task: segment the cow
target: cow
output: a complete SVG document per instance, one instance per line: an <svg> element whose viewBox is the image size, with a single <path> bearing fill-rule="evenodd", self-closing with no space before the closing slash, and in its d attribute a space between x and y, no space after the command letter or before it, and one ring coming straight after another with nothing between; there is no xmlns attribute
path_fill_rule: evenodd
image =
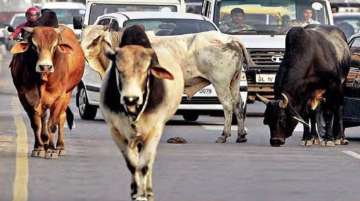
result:
<svg viewBox="0 0 360 201"><path fill-rule="evenodd" d="M351 60L349 48L347 44L345 35L341 30L333 26L317 25L309 25L305 27L294 27L287 33L286 40L286 46L284 58L277 73L274 86L275 97L275 101L270 101L261 96L257 96L267 105L264 116L264 124L269 126L271 135L270 142L271 146L280 146L285 143L285 139L291 136L294 129L298 122L305 123L309 120L309 107L314 109L320 105L326 123L325 128L326 130L322 144L326 146L333 146L336 144L346 144L347 142L344 138L343 121L342 117L343 105L343 84L349 70ZM310 143L314 139L315 129L310 133L307 125L306 125L303 138L304 144Z"/></svg>
<svg viewBox="0 0 360 201"><path fill-rule="evenodd" d="M72 126L73 116L68 106L71 98L72 91L80 81L84 71L84 55L80 45L73 31L65 26L60 25L59 28L40 26L32 28L28 27L24 28L30 35L27 40L15 44L11 50L13 57L10 67L12 78L18 94L18 97L30 120L35 138L34 148L31 154L34 157L57 158L65 154L64 130L65 121L67 120L71 129ZM57 130L58 138L55 146L53 138ZM49 119L47 117L47 111L50 111Z"/></svg>
<svg viewBox="0 0 360 201"><path fill-rule="evenodd" d="M234 37L222 34L218 32L212 31L194 34L188 34L176 36L165 36L157 37L147 33L152 47L156 53L158 49L166 49L176 58L172 61L181 66L183 71L185 82L185 88L184 93L190 98L198 91L209 84L213 84L220 102L223 106L225 119L223 134L217 138L216 142L221 143L225 143L227 139L231 134L231 129L232 115L235 114L238 124L238 136L236 141L239 143L246 142L246 132L244 128L244 113L241 106L246 103L242 103L239 93L239 88L240 76L246 65L251 65L252 61L245 47ZM99 31L100 36L97 36L94 30L89 37L85 36L82 43L91 45L83 45L88 47L88 52L97 53L85 58L93 63L89 65L96 71L102 74L107 67L102 60L97 58L103 58L104 53L102 50L110 44L108 37L104 32Z"/></svg>
<svg viewBox="0 0 360 201"><path fill-rule="evenodd" d="M176 56L171 54L165 49L160 49L156 52L152 49L149 41L144 32L138 36L138 41L143 40L147 42L142 45L138 43L132 43L126 40L127 36L134 34L134 29L137 30L137 26L126 29L120 47L113 49L109 47L104 50L111 61L110 67L106 71L103 81L100 94L100 108L103 114L105 120L110 128L111 134L113 139L123 155L128 168L132 174L131 191L131 198L138 201L143 200L154 200L154 196L152 188L152 171L158 145L166 123L175 113L180 103L184 86L183 74L180 66L174 62Z"/></svg>

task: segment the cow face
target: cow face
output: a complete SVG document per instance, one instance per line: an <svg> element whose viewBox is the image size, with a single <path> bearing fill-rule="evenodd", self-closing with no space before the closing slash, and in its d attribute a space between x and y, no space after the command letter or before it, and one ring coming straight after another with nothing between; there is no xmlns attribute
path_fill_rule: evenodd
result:
<svg viewBox="0 0 360 201"><path fill-rule="evenodd" d="M280 146L284 144L286 138L290 137L297 123L297 121L292 117L290 109L288 107L288 99L284 94L282 100L277 100L271 101L265 98L258 95L259 99L266 104L266 109L264 115L264 124L269 126L270 130L270 142L271 146Z"/></svg>
<svg viewBox="0 0 360 201"><path fill-rule="evenodd" d="M154 51L150 48L145 48L141 46L135 45L128 45L121 48L116 48L115 50L107 49L106 53L109 58L113 63L113 67L115 66L116 79L119 92L120 92L120 102L126 109L129 114L134 115L138 114L141 107L146 99L146 96L149 91L149 81L151 75L157 78L161 79L165 79L174 80L173 75L165 69L161 67L153 61L154 55Z"/></svg>
<svg viewBox="0 0 360 201"><path fill-rule="evenodd" d="M11 51L14 54L21 53L25 52L29 50L33 50L37 52L38 58L35 67L35 71L42 74L42 80L47 81L47 75L55 71L55 68L53 62L54 56L56 51L63 53L68 53L71 51L71 47L69 45L61 43L60 33L62 30L49 27L39 27L33 28L27 27L23 29L27 32L31 33L31 37L28 38L28 41L25 41L15 44Z"/></svg>

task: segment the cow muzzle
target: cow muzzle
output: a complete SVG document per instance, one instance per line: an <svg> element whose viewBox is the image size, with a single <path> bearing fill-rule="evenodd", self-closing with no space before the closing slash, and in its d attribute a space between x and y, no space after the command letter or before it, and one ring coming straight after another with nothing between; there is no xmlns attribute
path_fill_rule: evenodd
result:
<svg viewBox="0 0 360 201"><path fill-rule="evenodd" d="M140 98L139 96L124 96L122 101L124 104L126 108L128 113L134 115L136 115L137 114L139 110L141 105Z"/></svg>
<svg viewBox="0 0 360 201"><path fill-rule="evenodd" d="M276 147L280 147L280 146L285 144L285 139L283 138L271 138L270 141L271 146Z"/></svg>

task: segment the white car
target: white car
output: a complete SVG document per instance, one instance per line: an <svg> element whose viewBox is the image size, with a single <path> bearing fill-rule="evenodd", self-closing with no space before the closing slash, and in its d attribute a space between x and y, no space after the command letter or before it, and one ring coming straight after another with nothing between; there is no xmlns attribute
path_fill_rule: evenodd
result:
<svg viewBox="0 0 360 201"><path fill-rule="evenodd" d="M41 4L41 8L44 9L49 9L53 10L56 14L58 19L59 24L64 24L72 29L73 29L77 36L80 38L81 30L74 30L73 24L73 16L79 16L84 17L85 15L86 6L82 3L70 2L46 2L48 3Z"/></svg>
<svg viewBox="0 0 360 201"><path fill-rule="evenodd" d="M215 25L205 17L200 15L186 13L166 12L121 12L117 13L108 14L98 17L95 24L104 25L108 25L113 29L120 28L137 24L142 24L145 28L146 31L153 31L155 35L161 36L172 35L177 35L210 31L219 31ZM218 100L214 89L212 85L209 85L201 90L190 100L184 95L182 102L177 112L178 114L182 114L185 120L194 121L202 114L212 114L219 113L223 114L223 108ZM99 94L101 82L100 76L88 66L87 66L82 80L78 87L76 98L76 102L78 107L81 118L86 119L91 119L95 118L99 102ZM240 87L242 98L245 101L247 97L247 83L245 74L244 72L243 80Z"/></svg>

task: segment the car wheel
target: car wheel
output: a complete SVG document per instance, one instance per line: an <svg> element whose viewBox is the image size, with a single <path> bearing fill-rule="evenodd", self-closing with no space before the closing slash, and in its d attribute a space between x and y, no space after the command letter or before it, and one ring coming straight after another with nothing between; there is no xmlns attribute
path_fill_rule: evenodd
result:
<svg viewBox="0 0 360 201"><path fill-rule="evenodd" d="M79 112L81 118L87 120L93 120L96 116L97 111L97 107L88 103L88 100L85 88L83 85L79 85L78 93L76 97L77 97L78 108Z"/></svg>
<svg viewBox="0 0 360 201"><path fill-rule="evenodd" d="M198 119L199 115L200 114L192 114L189 113L181 115L183 116L184 120L189 121L196 121Z"/></svg>

